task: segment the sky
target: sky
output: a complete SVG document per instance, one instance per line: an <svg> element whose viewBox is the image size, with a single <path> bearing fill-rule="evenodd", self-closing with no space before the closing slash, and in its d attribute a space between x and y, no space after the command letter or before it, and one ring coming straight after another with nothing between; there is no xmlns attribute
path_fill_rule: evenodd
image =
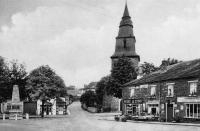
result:
<svg viewBox="0 0 200 131"><path fill-rule="evenodd" d="M111 66L111 61L110 56L114 53L115 43L115 38L118 33L119 25L125 6L125 0L0 0L0 55L9 60L17 59L21 63L25 63L28 72L42 65L49 65L59 75L64 79L66 85L74 85L79 88L82 88L84 84L94 81L98 81L103 77L110 74ZM134 32L136 39L136 51L140 56L142 64L145 61L159 65L162 59L169 58L175 58L184 61L200 58L200 9L200 0L127 0L129 12L132 19L134 28Z"/></svg>

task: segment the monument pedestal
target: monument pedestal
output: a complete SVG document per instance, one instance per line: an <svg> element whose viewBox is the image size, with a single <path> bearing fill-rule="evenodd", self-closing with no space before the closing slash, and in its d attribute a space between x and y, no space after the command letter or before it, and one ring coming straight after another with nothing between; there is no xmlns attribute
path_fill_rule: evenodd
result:
<svg viewBox="0 0 200 131"><path fill-rule="evenodd" d="M23 102L20 101L19 93L19 89L17 85L14 85L13 88L12 97L12 101L8 102L8 105L7 106L9 110L9 119L14 120L18 120L23 119L23 114L22 116L23 110Z"/></svg>

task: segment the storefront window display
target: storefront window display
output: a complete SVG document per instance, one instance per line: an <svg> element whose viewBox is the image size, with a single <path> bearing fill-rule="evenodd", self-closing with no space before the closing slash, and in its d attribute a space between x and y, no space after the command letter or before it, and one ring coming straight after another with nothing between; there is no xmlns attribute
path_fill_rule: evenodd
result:
<svg viewBox="0 0 200 131"><path fill-rule="evenodd" d="M186 118L200 118L200 104L186 104Z"/></svg>

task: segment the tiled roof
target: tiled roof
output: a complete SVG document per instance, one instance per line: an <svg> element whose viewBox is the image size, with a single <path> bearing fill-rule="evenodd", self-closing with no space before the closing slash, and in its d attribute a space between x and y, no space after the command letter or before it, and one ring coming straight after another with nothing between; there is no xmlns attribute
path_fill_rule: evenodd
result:
<svg viewBox="0 0 200 131"><path fill-rule="evenodd" d="M182 62L169 66L164 70L160 70L144 76L139 79L137 79L125 84L124 86L138 85L150 83L162 81L178 79L183 78L189 78L200 77L200 59L196 59L194 60Z"/></svg>

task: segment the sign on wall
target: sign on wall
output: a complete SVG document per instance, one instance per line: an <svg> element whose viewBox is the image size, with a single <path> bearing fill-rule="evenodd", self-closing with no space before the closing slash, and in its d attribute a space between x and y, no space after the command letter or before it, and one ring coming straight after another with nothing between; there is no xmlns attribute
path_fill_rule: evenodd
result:
<svg viewBox="0 0 200 131"><path fill-rule="evenodd" d="M143 103L143 100L141 99L125 99L123 100L124 104L138 104Z"/></svg>

